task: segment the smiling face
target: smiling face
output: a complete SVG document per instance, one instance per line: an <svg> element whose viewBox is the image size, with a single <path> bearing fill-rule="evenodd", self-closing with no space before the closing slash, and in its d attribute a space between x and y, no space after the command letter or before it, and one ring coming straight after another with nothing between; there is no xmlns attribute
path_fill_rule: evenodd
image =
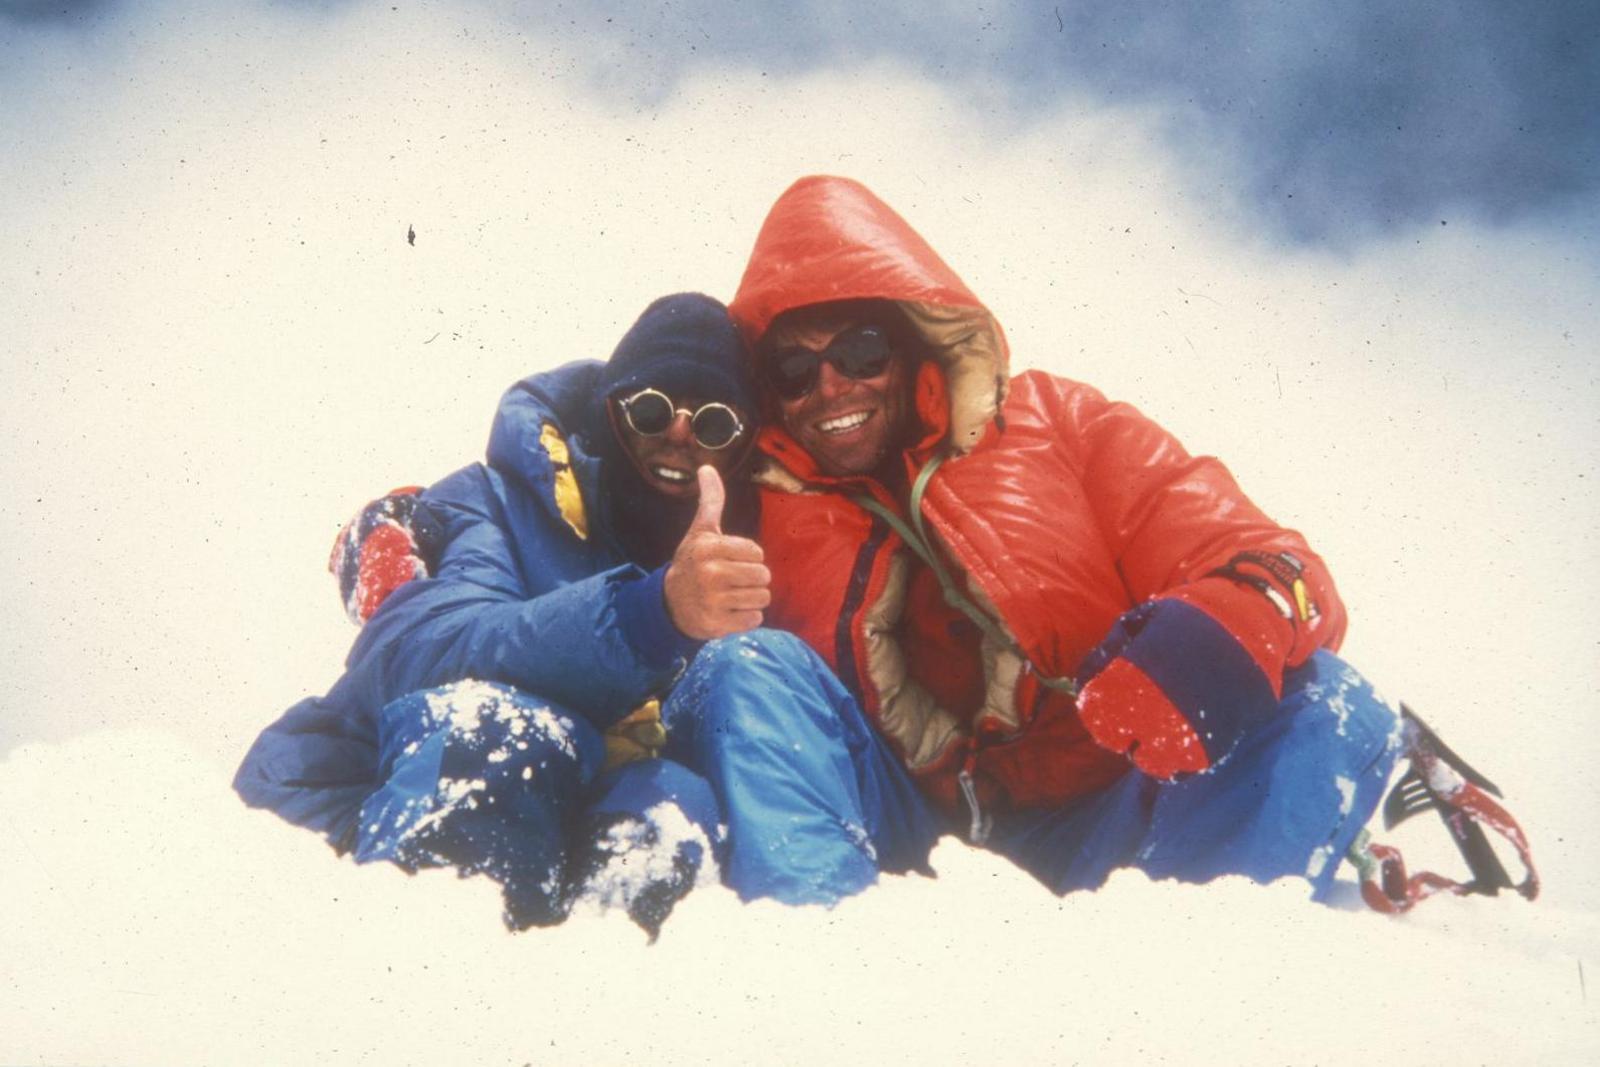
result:
<svg viewBox="0 0 1600 1067"><path fill-rule="evenodd" d="M820 362L815 387L795 399L777 398L782 423L791 436L810 454L824 473L835 477L868 474L880 470L906 442L911 421L910 366L907 354L897 352L882 373L866 379L848 377L828 360ZM759 347L766 354L796 346L821 354L841 334L865 324L859 312L817 307L780 318L768 331Z"/></svg>
<svg viewBox="0 0 1600 1067"><path fill-rule="evenodd" d="M745 450L746 440L737 439L724 448L710 449L700 444L692 432L689 412L696 410L707 401L697 396L671 397L678 408L665 432L654 435L644 435L634 430L625 417L618 398L612 398L610 405L612 421L623 447L647 485L668 497L689 498L698 497L697 468L706 464L712 465L725 480Z"/></svg>

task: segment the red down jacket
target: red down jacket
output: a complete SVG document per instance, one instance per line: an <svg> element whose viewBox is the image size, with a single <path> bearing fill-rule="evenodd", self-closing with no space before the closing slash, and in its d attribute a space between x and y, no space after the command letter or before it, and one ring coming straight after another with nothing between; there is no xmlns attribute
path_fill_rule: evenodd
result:
<svg viewBox="0 0 1600 1067"><path fill-rule="evenodd" d="M1172 593L1228 564L1240 551L1289 552L1303 565L1304 591L1319 610L1297 630L1286 662L1296 666L1319 647L1337 647L1345 616L1325 567L1296 532L1277 526L1247 499L1219 460L1189 455L1175 439L1127 404L1110 402L1089 386L1033 371L1008 379L1008 349L999 324L918 234L860 183L828 176L798 180L777 200L760 233L731 310L753 343L784 310L825 301L874 297L896 301L931 353L914 386L923 435L904 455L908 485L929 461L943 461L926 486L920 513L930 540L964 593L1001 623L1003 634L984 630L947 603L937 578L890 526L851 498L868 494L908 520L907 506L872 478L830 479L778 424L763 431L762 540L774 581L768 624L800 634L861 694L865 708L934 798L956 805L956 770L967 766L986 805L1050 806L1102 787L1126 771L1128 763L1089 738L1070 694L1040 685L1040 678L1071 677L1121 614L1149 598ZM1234 601L1220 622L1237 634L1265 624L1253 614L1274 611L1264 596Z"/></svg>

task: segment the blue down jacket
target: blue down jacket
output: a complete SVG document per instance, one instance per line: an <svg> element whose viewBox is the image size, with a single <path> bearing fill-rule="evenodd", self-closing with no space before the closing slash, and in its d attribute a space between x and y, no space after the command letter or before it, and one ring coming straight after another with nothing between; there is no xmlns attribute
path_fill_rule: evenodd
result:
<svg viewBox="0 0 1600 1067"><path fill-rule="evenodd" d="M599 361L582 361L529 377L511 388L500 403L485 464L469 465L424 491L422 499L441 526L443 549L433 577L411 581L394 592L361 631L346 661L346 670L325 696L301 700L259 736L237 772L234 787L245 801L324 835L341 853L353 847L361 802L379 785L378 713L386 704L410 692L468 678L504 683L576 711L603 731L669 687L698 646L679 634L666 614L661 587L663 568L648 572L627 561L616 538L616 524L602 506L585 510L584 501L605 503L598 487L599 463L582 430L604 366Z"/></svg>

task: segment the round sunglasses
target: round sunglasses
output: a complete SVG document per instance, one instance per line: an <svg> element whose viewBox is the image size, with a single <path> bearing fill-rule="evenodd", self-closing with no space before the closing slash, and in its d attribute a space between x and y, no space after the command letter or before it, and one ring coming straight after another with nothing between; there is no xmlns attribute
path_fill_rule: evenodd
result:
<svg viewBox="0 0 1600 1067"><path fill-rule="evenodd" d="M720 450L730 445L744 432L745 426L734 408L719 402L708 402L693 410L678 407L666 394L653 388L647 388L617 401L629 428L640 435L648 437L660 436L668 431L679 413L689 414L691 434L700 446L709 450Z"/></svg>
<svg viewBox="0 0 1600 1067"><path fill-rule="evenodd" d="M879 326L865 325L846 330L837 335L827 347L819 352L799 346L789 346L771 351L762 362L765 380L782 400L791 401L803 398L815 388L820 376L820 365L825 360L846 377L858 380L875 378L885 372L894 354L887 332Z"/></svg>

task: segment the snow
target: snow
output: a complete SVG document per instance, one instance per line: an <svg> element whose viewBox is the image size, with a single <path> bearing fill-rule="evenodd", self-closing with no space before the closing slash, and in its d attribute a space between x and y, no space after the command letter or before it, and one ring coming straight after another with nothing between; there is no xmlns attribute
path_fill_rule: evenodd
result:
<svg viewBox="0 0 1600 1067"><path fill-rule="evenodd" d="M1 929L6 995L0 1011L0 1062L270 1063L779 1062L1248 1062L1333 1062L1425 1050L1431 1062L1583 1062L1594 1049L1594 1014L1578 972L1600 949L1594 909L1575 903L1440 899L1405 921L1306 904L1300 885L1225 881L1201 888L1155 883L1132 871L1117 875L1102 891L1057 900L999 859L948 840L934 855L938 879L899 878L831 910L741 903L719 886L700 887L678 907L655 946L621 916L581 913L562 928L511 936L498 924L499 896L487 881L342 863L310 836L230 802L224 772L162 731L123 729L13 751L0 772L0 808L14 815L3 846L8 918Z"/></svg>
<svg viewBox="0 0 1600 1067"><path fill-rule="evenodd" d="M474 680L466 680L431 689L426 697L430 717L437 722L448 722L454 735L477 748L486 744L483 728L486 720L500 724L510 743L486 751L485 760L492 764L504 762L512 756L511 750L526 751L534 737L554 743L567 756L576 757L576 749L571 737L572 722L547 707L520 708L508 690L495 684Z"/></svg>
<svg viewBox="0 0 1600 1067"><path fill-rule="evenodd" d="M1343 813L1347 813L1351 810L1354 800L1356 788L1355 783L1347 777L1341 775L1336 777L1334 783L1341 796L1341 806L1339 810Z"/></svg>
<svg viewBox="0 0 1600 1067"><path fill-rule="evenodd" d="M796 1063L1591 1063L1600 1060L1600 1024L1586 984L1600 957L1600 793L1596 793L1600 522L1595 249L1536 222L1394 231L1339 255L1273 246L1241 220L1211 210L1208 180L1174 166L1152 111L1061 100L1018 124L988 120L980 100L888 64L796 74L708 69L658 101L620 103L573 74L560 42L508 31L488 5L214 5L109 5L104 35L12 28L0 37L0 181L8 254L0 262L7 418L0 427L4 698L0 710L0 1064ZM392 486L433 480L480 454L495 399L522 374L582 355L604 355L651 297L689 287L729 296L766 206L793 177L817 170L859 176L904 213L1002 318L1018 362L1086 380L1154 415L1197 451L1219 453L1267 512L1304 532L1329 561L1353 616L1345 652L1384 692L1402 697L1505 791L1542 867L1542 900L1437 898L1401 920L1362 911L1348 883L1334 908L1307 904L1303 883L1169 885L1126 871L1098 892L1058 899L998 858L948 839L933 856L938 878L896 878L831 910L742 902L715 885L691 893L653 944L621 914L581 914L561 928L508 935L489 882L340 861L319 839L238 804L227 785L246 744L285 706L330 684L353 635L323 564L336 531L357 505ZM1417 819L1392 836L1413 865L1460 870L1438 830Z"/></svg>
<svg viewBox="0 0 1600 1067"><path fill-rule="evenodd" d="M712 843L704 831L689 819L676 804L664 802L647 809L644 820L626 819L611 826L599 840L600 851L611 857L584 881L583 892L574 910L602 914L614 908L628 909L641 891L658 882L671 879L681 849L691 845L700 861L695 876L696 887L720 886L720 870L714 858Z"/></svg>
<svg viewBox="0 0 1600 1067"><path fill-rule="evenodd" d="M1304 875L1309 879L1313 879L1321 875L1327 868L1328 863L1332 861L1334 847L1331 843L1322 846L1314 850L1307 863Z"/></svg>

